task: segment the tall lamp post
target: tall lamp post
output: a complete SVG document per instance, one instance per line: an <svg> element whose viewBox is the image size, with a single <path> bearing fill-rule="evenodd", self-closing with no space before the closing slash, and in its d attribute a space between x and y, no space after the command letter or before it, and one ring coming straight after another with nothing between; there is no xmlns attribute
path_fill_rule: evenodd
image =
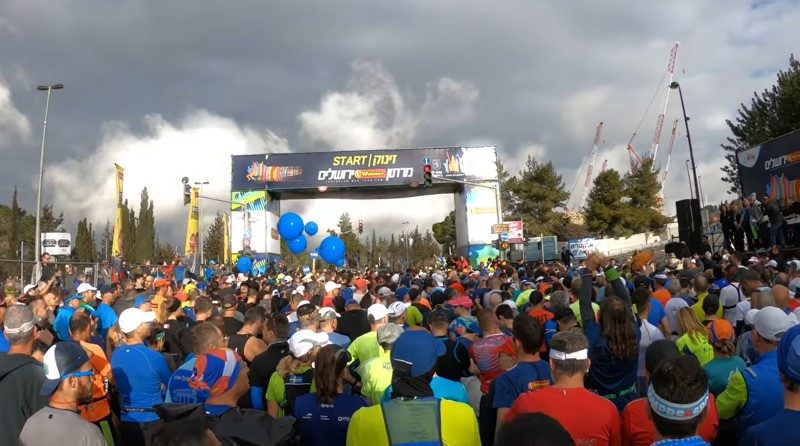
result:
<svg viewBox="0 0 800 446"><path fill-rule="evenodd" d="M689 127L688 123L690 118L686 114L685 104L680 85L677 81L673 81L670 85L670 89L677 89L679 93L685 125L686 133L688 142L694 185L695 194L693 195L699 199L699 185L693 151L692 141L690 135Z"/></svg>
<svg viewBox="0 0 800 446"><path fill-rule="evenodd" d="M203 217L201 200L198 198L198 240L200 255L200 265L204 265L204 249L203 244L202 221L202 217ZM200 181L192 183L199 188L199 195L203 196L202 195L202 187L211 183L209 181L205 181L199 182Z"/></svg>
<svg viewBox="0 0 800 446"><path fill-rule="evenodd" d="M50 85L38 85L37 90L47 92L46 99L46 105L43 123L43 129L40 152L39 176L38 180L37 201L37 211L36 215L34 240L35 244L35 264L33 281L35 282L38 278L34 276L41 270L41 265L40 261L41 255L41 215L42 209L41 204L43 177L44 170L43 166L46 135L49 107L50 98L52 90L56 90L63 89L63 84L54 84Z"/></svg>

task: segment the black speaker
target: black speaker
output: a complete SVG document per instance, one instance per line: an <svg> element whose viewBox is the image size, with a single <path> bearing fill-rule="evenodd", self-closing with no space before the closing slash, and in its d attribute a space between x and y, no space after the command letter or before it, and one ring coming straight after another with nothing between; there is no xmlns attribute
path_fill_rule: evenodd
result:
<svg viewBox="0 0 800 446"><path fill-rule="evenodd" d="M679 242L670 242L665 245L664 250L666 254L674 254L678 258L684 258L692 256L689 250L685 243Z"/></svg>
<svg viewBox="0 0 800 446"><path fill-rule="evenodd" d="M679 233L679 238L682 243L685 243L691 253L699 253L701 241L702 229L701 208L700 210L699 200L695 199L685 199L676 201L676 209Z"/></svg>

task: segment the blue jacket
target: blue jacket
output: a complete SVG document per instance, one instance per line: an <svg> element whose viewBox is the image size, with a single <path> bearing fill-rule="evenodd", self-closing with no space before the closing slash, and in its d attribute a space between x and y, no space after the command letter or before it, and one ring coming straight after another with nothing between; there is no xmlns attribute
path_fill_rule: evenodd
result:
<svg viewBox="0 0 800 446"><path fill-rule="evenodd" d="M747 390L747 401L742 409L740 417L740 432L744 433L749 428L769 419L782 410L783 406L783 399L784 391L777 364L777 351L763 353L756 364L748 368L742 373Z"/></svg>

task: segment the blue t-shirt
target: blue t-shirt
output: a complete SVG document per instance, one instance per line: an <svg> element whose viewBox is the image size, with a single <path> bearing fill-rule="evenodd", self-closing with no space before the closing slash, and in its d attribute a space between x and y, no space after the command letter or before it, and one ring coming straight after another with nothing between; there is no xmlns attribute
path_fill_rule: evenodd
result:
<svg viewBox="0 0 800 446"><path fill-rule="evenodd" d="M168 403L195 404L205 402L199 396L197 390L189 386L188 381L194 373L193 369L196 361L194 354L190 353L185 362L173 373L168 382L165 400Z"/></svg>
<svg viewBox="0 0 800 446"><path fill-rule="evenodd" d="M438 376L434 376L430 384L433 393L433 397L437 399L442 399L469 404L469 399L464 385L459 382L454 381ZM392 399L391 396L393 388L390 384L384 392L381 401L388 401Z"/></svg>
<svg viewBox="0 0 800 446"><path fill-rule="evenodd" d="M550 348L550 344L554 336L558 331L558 323L556 319L550 319L545 322L544 329L545 331L544 336L544 340L548 348Z"/></svg>
<svg viewBox="0 0 800 446"><path fill-rule="evenodd" d="M297 430L300 436L300 444L304 446L315 446L342 445L346 443L347 430L352 415L360 408L368 406L364 398L348 394L340 394L334 399L333 404L320 404L316 394L309 393L295 398L293 415L297 420Z"/></svg>
<svg viewBox="0 0 800 446"><path fill-rule="evenodd" d="M328 334L330 342L341 347L345 349L350 345L351 341L349 337L336 332L330 332Z"/></svg>
<svg viewBox="0 0 800 446"><path fill-rule="evenodd" d="M100 303L95 310L94 315L98 320L98 333L105 344L108 331L117 321L118 317L111 306L104 303Z"/></svg>
<svg viewBox="0 0 800 446"><path fill-rule="evenodd" d="M549 386L553 382L548 362L540 360L533 362L525 361L521 362L498 377L494 380L495 392L493 403L493 408L510 408L517 397L526 392L537 389Z"/></svg>
<svg viewBox="0 0 800 446"><path fill-rule="evenodd" d="M151 408L164 402L162 391L162 386L166 387L172 374L163 355L141 344L120 346L113 353L111 359L111 369L119 392L120 402L122 408L120 420L124 422L145 422L156 421L161 418Z"/></svg>
<svg viewBox="0 0 800 446"><path fill-rule="evenodd" d="M10 345L3 331L0 331L0 352L4 353L8 351L10 349Z"/></svg>
<svg viewBox="0 0 800 446"><path fill-rule="evenodd" d="M796 428L800 422L800 411L783 409L770 419L747 429L741 443L741 446L754 446L758 445L771 446L792 446L798 444L798 440Z"/></svg>
<svg viewBox="0 0 800 446"><path fill-rule="evenodd" d="M662 319L666 317L666 313L662 304L659 300L651 297L650 300L650 310L647 319L654 327L659 327Z"/></svg>
<svg viewBox="0 0 800 446"><path fill-rule="evenodd" d="M61 341L70 340L69 329L70 320L76 310L70 306L62 306L57 313L53 324L53 328Z"/></svg>

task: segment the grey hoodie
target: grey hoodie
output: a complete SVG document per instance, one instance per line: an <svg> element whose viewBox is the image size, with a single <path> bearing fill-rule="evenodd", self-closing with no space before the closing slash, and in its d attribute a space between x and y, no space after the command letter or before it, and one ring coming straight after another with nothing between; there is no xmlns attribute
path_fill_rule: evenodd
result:
<svg viewBox="0 0 800 446"><path fill-rule="evenodd" d="M49 402L49 397L40 395L40 389L45 378L45 373L41 365L28 355L0 353L0 445L19 445L18 437L27 419Z"/></svg>

